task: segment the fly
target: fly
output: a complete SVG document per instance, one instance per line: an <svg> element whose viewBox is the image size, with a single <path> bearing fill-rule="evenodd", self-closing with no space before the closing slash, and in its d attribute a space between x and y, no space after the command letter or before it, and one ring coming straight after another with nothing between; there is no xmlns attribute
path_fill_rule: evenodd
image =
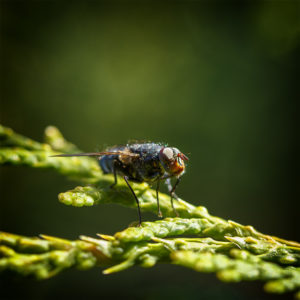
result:
<svg viewBox="0 0 300 300"><path fill-rule="evenodd" d="M117 174L122 175L132 194L137 204L139 220L139 227L141 224L141 212L138 198L130 185L129 181L140 183L144 182L151 183L156 182L156 196L157 200L158 216L162 218L159 202L159 192L160 182L164 180L167 185L171 198L171 205L175 214L179 216L174 206L173 198L178 199L175 191L185 170L185 165L184 161L188 161L188 157L186 156L176 148L172 147L169 147L154 143L136 143L123 146L117 146L110 148L103 152L69 154L53 155L56 157L89 156L94 157L98 157L100 166L104 174L114 174L114 182L111 187L117 185ZM175 177L177 179L173 187L170 180Z"/></svg>

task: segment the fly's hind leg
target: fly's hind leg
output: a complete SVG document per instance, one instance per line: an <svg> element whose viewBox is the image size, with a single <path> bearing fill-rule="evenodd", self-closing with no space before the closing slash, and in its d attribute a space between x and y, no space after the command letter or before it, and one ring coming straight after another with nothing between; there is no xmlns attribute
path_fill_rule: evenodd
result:
<svg viewBox="0 0 300 300"><path fill-rule="evenodd" d="M174 212L177 217L179 216L179 215L176 209L175 210L173 199L176 198L174 199L178 200L178 196L175 193L175 191L180 181L180 176L176 181L173 187L172 187L170 178L167 178L166 181L167 186L170 194L171 200L171 205Z"/></svg>
<svg viewBox="0 0 300 300"><path fill-rule="evenodd" d="M136 195L128 181L128 177L126 176L123 177L125 181L133 195L137 204L138 209L139 221L139 225L137 226L141 226L141 221L142 223L141 217L141 213L140 208L139 201Z"/></svg>

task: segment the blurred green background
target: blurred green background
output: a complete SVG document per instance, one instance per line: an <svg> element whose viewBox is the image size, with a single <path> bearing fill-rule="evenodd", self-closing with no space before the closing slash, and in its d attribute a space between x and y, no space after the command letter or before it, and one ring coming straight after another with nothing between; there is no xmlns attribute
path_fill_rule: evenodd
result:
<svg viewBox="0 0 300 300"><path fill-rule="evenodd" d="M101 150L104 146L124 143L131 138L169 143L189 156L190 161L178 191L179 196L193 204L206 206L212 214L246 224L250 224L263 232L299 241L299 231L296 188L296 101L297 91L296 70L299 65L299 1L210 2L166 1L135 2L131 1L66 2L44 1L1 1L1 123L27 136L40 140L47 125L56 125L69 140L85 151ZM127 299L241 299L271 299L275 297L264 294L260 283L225 284L218 281L214 275L199 274L179 267L161 265L149 270L135 268L119 274L103 276L99 269L83 272L71 270L45 282L40 282L6 275L1 282L1 299L93 298L121 297ZM114 205L80 208L67 207L58 202L57 194L77 185L54 172L1 166L0 230L27 235L47 234L73 239L80 234L93 235L97 232L112 234L137 219L137 211ZM143 214L144 219L156 219L151 215Z"/></svg>

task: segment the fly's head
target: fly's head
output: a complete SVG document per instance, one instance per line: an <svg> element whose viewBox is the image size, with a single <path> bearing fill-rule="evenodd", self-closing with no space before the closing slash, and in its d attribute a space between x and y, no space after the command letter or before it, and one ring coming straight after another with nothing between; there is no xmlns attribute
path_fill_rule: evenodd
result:
<svg viewBox="0 0 300 300"><path fill-rule="evenodd" d="M186 156L182 153L176 148L170 147L164 147L160 150L159 154L159 158L160 162L167 173L172 176L178 176L182 175L185 169L185 166L184 161L188 161L188 157Z"/></svg>

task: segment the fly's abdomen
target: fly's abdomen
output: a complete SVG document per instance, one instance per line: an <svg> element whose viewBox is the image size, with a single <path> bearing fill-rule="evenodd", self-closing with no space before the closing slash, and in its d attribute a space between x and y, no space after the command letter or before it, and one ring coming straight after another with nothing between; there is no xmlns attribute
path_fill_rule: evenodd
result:
<svg viewBox="0 0 300 300"><path fill-rule="evenodd" d="M114 163L116 156L114 155L108 155L101 157L99 161L99 164L104 174L113 173L114 167Z"/></svg>
<svg viewBox="0 0 300 300"><path fill-rule="evenodd" d="M99 163L100 166L104 174L113 173L114 173L114 168L115 168L114 164L115 164L117 157L118 159L118 154L114 155L105 155L100 158ZM121 151L125 148L123 147L114 147L109 149L108 149L105 151L116 152Z"/></svg>

